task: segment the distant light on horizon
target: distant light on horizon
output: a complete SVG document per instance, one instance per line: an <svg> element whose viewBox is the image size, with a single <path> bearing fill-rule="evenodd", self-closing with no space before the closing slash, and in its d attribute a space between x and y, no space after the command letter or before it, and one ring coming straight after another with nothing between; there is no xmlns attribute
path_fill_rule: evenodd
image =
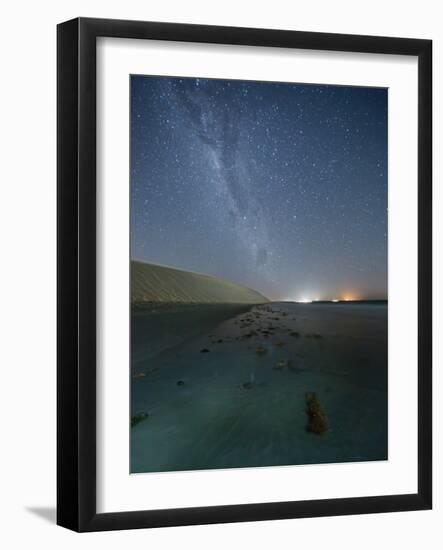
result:
<svg viewBox="0 0 443 550"><path fill-rule="evenodd" d="M349 293L343 294L342 301L354 301L359 299L355 294Z"/></svg>
<svg viewBox="0 0 443 550"><path fill-rule="evenodd" d="M323 302L321 301L333 303L346 302L358 301L360 298L355 295L351 294L346 294L339 298L321 298L309 296L303 296L299 298L294 300L297 303L308 303Z"/></svg>
<svg viewBox="0 0 443 550"><path fill-rule="evenodd" d="M296 300L296 302L301 303L311 303L314 301L310 298L304 297L303 298Z"/></svg>

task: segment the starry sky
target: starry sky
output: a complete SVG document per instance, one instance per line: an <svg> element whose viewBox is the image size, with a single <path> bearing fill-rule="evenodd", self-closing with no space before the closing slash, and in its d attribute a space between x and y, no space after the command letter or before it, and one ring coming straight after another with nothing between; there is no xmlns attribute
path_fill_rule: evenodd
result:
<svg viewBox="0 0 443 550"><path fill-rule="evenodd" d="M363 299L385 299L387 295L387 90L380 88L132 75L130 79L131 93L131 258L218 276L258 290L272 300Z"/></svg>

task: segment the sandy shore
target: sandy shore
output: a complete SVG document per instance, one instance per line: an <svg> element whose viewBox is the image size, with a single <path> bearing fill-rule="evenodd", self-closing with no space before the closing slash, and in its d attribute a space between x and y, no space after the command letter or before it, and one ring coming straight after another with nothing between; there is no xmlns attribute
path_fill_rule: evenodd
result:
<svg viewBox="0 0 443 550"><path fill-rule="evenodd" d="M131 472L145 472L264 466L387 459L387 306L379 305L271 303L252 307L238 306L167 306L137 310L132 316L132 372L131 413L134 425L131 431ZM321 435L308 432L305 399L308 392L316 393L328 417L329 430Z"/></svg>

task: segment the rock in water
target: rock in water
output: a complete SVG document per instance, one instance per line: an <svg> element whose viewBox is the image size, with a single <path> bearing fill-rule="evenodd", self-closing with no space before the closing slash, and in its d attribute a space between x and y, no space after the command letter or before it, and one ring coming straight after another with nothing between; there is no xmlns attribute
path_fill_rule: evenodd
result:
<svg viewBox="0 0 443 550"><path fill-rule="evenodd" d="M291 363L290 362L289 360L283 359L279 361L272 367L275 370L281 370L285 368L290 368Z"/></svg>
<svg viewBox="0 0 443 550"><path fill-rule="evenodd" d="M144 412L141 412L131 417L131 427L133 427L135 426L149 417L149 414Z"/></svg>
<svg viewBox="0 0 443 550"><path fill-rule="evenodd" d="M305 410L308 417L307 431L312 432L317 434L321 434L327 431L329 427L328 419L314 391L306 394L306 406Z"/></svg>

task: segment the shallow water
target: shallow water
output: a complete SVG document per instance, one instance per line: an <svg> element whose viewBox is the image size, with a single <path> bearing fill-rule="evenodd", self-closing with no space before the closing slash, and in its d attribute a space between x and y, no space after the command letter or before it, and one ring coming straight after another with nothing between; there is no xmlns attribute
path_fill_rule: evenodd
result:
<svg viewBox="0 0 443 550"><path fill-rule="evenodd" d="M378 460L387 459L387 305L274 303L250 308L230 306L169 306L144 308L132 314L132 354L131 415L149 414L131 429L131 472L147 472ZM306 432L305 396L308 391L316 393L328 417L330 429L322 435ZM290 362L291 368L275 368L281 360ZM261 355L255 353L259 345L267 351Z"/></svg>

